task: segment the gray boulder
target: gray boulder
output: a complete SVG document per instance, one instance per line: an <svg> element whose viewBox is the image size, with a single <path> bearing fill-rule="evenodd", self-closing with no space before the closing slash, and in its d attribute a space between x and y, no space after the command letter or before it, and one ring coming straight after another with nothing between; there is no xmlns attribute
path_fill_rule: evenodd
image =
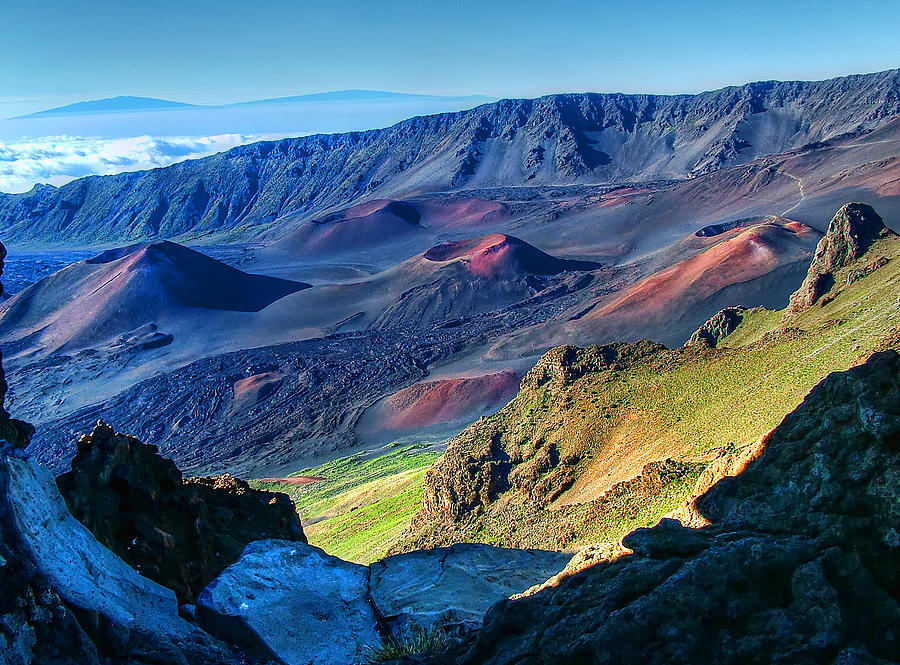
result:
<svg viewBox="0 0 900 665"><path fill-rule="evenodd" d="M275 657L287 665L347 665L361 660L367 647L377 647L381 642L375 614L368 600L368 571L366 567L341 560L305 543L280 540L266 540L249 543L239 559L203 590L198 598L196 612L200 625L214 635L239 643L258 658Z"/></svg>
<svg viewBox="0 0 900 665"><path fill-rule="evenodd" d="M458 544L450 547L410 552L389 557L371 565L370 592L371 600L395 637L406 637L414 626L430 631L439 627L450 635L457 636L481 626L486 611L494 604L544 581L564 568L572 554L535 550L507 549L477 544Z"/></svg>
<svg viewBox="0 0 900 665"><path fill-rule="evenodd" d="M0 454L0 466L6 480L3 501L19 552L24 555L48 586L77 617L79 623L104 655L130 662L166 662L175 665L191 663L226 663L235 662L229 651L208 635L179 617L174 592L143 577L97 541L87 529L70 515L52 477L47 470L27 458Z"/></svg>

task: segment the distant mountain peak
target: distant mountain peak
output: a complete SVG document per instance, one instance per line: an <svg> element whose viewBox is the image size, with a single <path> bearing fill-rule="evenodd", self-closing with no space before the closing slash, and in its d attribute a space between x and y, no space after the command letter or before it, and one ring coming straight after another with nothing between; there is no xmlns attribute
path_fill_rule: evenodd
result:
<svg viewBox="0 0 900 665"><path fill-rule="evenodd" d="M115 97L85 101L45 110L18 117L21 118L29 118L72 115L91 114L119 113L126 112L172 110L191 108L196 108L195 105L173 101L146 97L130 96L117 96Z"/></svg>
<svg viewBox="0 0 900 665"><path fill-rule="evenodd" d="M229 104L205 106L149 97L131 96L121 96L78 102L17 117L16 119L68 116L73 115L95 115L150 111L167 111L185 109L199 109L234 108L280 104L327 102L361 103L366 102L410 102L435 100L470 100L475 104L495 101L497 98L481 95L436 95L370 90L350 89L237 102Z"/></svg>
<svg viewBox="0 0 900 665"><path fill-rule="evenodd" d="M459 99L472 100L476 102L495 101L495 98L482 95L437 95L356 89L323 92L239 102L227 105L233 107L289 103L320 102L371 102L375 101L392 102L405 102L422 100Z"/></svg>

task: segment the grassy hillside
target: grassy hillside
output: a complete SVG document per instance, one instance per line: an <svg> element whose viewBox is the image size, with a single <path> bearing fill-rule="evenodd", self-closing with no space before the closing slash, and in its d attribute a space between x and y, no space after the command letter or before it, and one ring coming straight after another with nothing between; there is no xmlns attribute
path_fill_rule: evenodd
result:
<svg viewBox="0 0 900 665"><path fill-rule="evenodd" d="M856 263L835 272L833 288L814 306L797 314L759 309L745 312L739 326L713 348L700 344L671 350L650 342L586 348L560 347L547 353L523 382L520 392L502 411L474 423L451 442L444 456L425 446L407 446L380 457L351 456L297 473L325 480L302 487L270 482L255 485L286 492L294 499L311 543L346 559L368 564L391 551L446 545L455 542L481 542L505 546L576 549L592 542L614 541L637 527L652 525L686 500L705 465L722 453L751 443L777 425L826 374L852 366L874 349L900 346L900 238L888 236L877 241Z"/></svg>
<svg viewBox="0 0 900 665"><path fill-rule="evenodd" d="M341 458L317 467L302 470L294 475L320 477L325 480L298 486L282 482L251 482L254 487L287 493L295 503L310 543L346 560L367 564L381 557L398 539L419 507L425 471L440 454L424 445L413 445L400 448L386 455L367 459L360 455Z"/></svg>
<svg viewBox="0 0 900 665"><path fill-rule="evenodd" d="M890 235L879 240L854 264L838 270L829 293L808 310L793 314L763 310L749 311L736 329L715 348L696 344L672 351L648 342L579 349L564 346L548 352L524 381L518 396L497 414L473 424L450 443L447 452L427 474L422 508L396 550L405 550L471 540L520 547L578 548L591 542L616 540L637 526L650 525L684 501L704 464L723 451L751 443L779 423L831 371L847 369L876 348L899 347L900 240Z"/></svg>

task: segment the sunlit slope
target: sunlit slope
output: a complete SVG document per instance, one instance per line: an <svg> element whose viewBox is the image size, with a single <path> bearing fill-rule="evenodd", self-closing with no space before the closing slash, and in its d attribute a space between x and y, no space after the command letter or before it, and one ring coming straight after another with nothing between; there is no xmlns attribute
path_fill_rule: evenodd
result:
<svg viewBox="0 0 900 665"><path fill-rule="evenodd" d="M366 564L381 558L398 539L419 507L425 472L440 453L424 446L408 446L369 460L357 454L301 471L297 475L323 479L306 485L292 485L287 482L253 482L255 486L288 493L294 501L310 543L344 559Z"/></svg>
<svg viewBox="0 0 900 665"><path fill-rule="evenodd" d="M560 347L547 353L523 381L519 394L499 413L476 422L456 438L426 476L423 506L397 550L475 540L510 546L572 548L592 542L617 539L638 525L649 525L674 508L688 495L702 465L723 449L753 442L781 421L826 374L849 367L875 349L899 346L900 240L890 234L878 240L859 260L835 272L833 288L808 310L792 314L758 309L745 313L739 326L715 348L696 344L672 351L650 342L586 348Z"/></svg>

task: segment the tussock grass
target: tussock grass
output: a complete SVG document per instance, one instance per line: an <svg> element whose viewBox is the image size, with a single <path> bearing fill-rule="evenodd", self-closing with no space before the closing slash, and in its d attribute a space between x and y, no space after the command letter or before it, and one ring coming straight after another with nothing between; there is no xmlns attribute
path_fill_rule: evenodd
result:
<svg viewBox="0 0 900 665"><path fill-rule="evenodd" d="M388 638L378 647L368 649L364 656L364 663L383 663L402 659L411 656L442 653L451 646L452 642L448 636L439 628L435 628L430 631L420 627L414 626L409 637L404 639Z"/></svg>

